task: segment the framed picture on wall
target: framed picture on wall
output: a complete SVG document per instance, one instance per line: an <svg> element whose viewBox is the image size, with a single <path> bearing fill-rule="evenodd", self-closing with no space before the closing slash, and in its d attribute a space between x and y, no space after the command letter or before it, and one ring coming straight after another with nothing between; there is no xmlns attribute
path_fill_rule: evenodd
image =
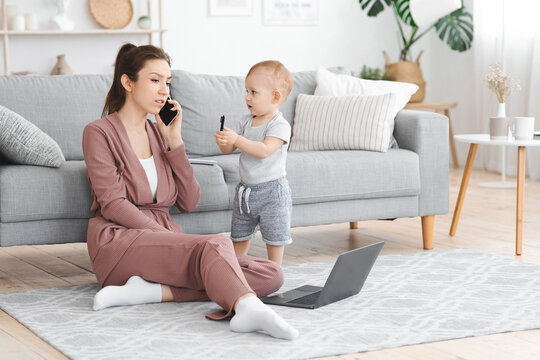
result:
<svg viewBox="0 0 540 360"><path fill-rule="evenodd" d="M253 8L252 4L253 0L209 0L209 16L251 16L253 12Z"/></svg>
<svg viewBox="0 0 540 360"><path fill-rule="evenodd" d="M264 0L263 5L263 25L318 25L318 0Z"/></svg>

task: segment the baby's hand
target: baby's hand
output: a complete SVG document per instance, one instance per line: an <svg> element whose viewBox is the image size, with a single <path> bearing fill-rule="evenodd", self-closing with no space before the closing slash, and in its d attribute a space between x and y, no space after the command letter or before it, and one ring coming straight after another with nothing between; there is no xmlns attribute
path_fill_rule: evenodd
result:
<svg viewBox="0 0 540 360"><path fill-rule="evenodd" d="M216 144L219 146L235 145L234 144L238 138L238 134L233 130L225 126L223 131L217 131L214 135L216 138Z"/></svg>

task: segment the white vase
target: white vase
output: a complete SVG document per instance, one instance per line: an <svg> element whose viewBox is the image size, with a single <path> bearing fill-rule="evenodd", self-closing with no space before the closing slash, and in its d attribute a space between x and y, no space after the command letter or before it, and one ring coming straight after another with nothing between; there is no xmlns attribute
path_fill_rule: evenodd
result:
<svg viewBox="0 0 540 360"><path fill-rule="evenodd" d="M59 30L66 31L72 31L74 28L74 21L68 18L67 13L67 9L69 8L71 0L56 0L56 4L57 6L58 12L52 19L52 24L54 28Z"/></svg>
<svg viewBox="0 0 540 360"><path fill-rule="evenodd" d="M506 112L505 103L498 103L498 105L496 117L506 117Z"/></svg>
<svg viewBox="0 0 540 360"><path fill-rule="evenodd" d="M497 103L498 107L497 108L497 112L496 117L507 117L506 114L506 110L505 103ZM509 121L508 124L508 137L511 138L514 136L514 125L512 121Z"/></svg>

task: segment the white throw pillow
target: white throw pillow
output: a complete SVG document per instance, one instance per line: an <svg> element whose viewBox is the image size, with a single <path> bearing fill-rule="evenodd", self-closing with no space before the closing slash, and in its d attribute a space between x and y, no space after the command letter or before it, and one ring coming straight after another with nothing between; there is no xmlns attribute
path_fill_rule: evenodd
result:
<svg viewBox="0 0 540 360"><path fill-rule="evenodd" d="M317 86L314 95L325 96L365 95L381 95L389 93L396 93L396 99L395 108L396 114L409 102L411 96L418 90L418 86L414 84L401 82L378 80L370 80L362 79L348 75L338 74L333 73L325 69L317 69Z"/></svg>
<svg viewBox="0 0 540 360"><path fill-rule="evenodd" d="M394 119L397 113L395 104L397 96L393 93L383 95L371 96L322 96L299 94L297 100L290 147L290 151L331 150L367 150L384 152L388 150L394 125Z"/></svg>

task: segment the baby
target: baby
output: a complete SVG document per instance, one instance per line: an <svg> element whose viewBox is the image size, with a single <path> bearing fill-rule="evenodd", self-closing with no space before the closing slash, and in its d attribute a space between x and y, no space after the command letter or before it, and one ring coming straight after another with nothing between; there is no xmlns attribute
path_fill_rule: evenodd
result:
<svg viewBox="0 0 540 360"><path fill-rule="evenodd" d="M240 181L236 188L231 230L231 238L237 255L246 255L250 245L250 241L255 235L259 226L268 254L269 259L281 265L285 246L292 243L290 231L292 204L290 189L286 177L286 165L287 149L291 134L290 125L279 110L291 91L293 84L292 77L288 70L279 61L264 61L254 65L249 71L245 79L246 95L245 100L251 115L242 121L239 133L227 127L215 133L216 142L222 152L227 154L233 152L237 148L241 150L239 165Z"/></svg>

